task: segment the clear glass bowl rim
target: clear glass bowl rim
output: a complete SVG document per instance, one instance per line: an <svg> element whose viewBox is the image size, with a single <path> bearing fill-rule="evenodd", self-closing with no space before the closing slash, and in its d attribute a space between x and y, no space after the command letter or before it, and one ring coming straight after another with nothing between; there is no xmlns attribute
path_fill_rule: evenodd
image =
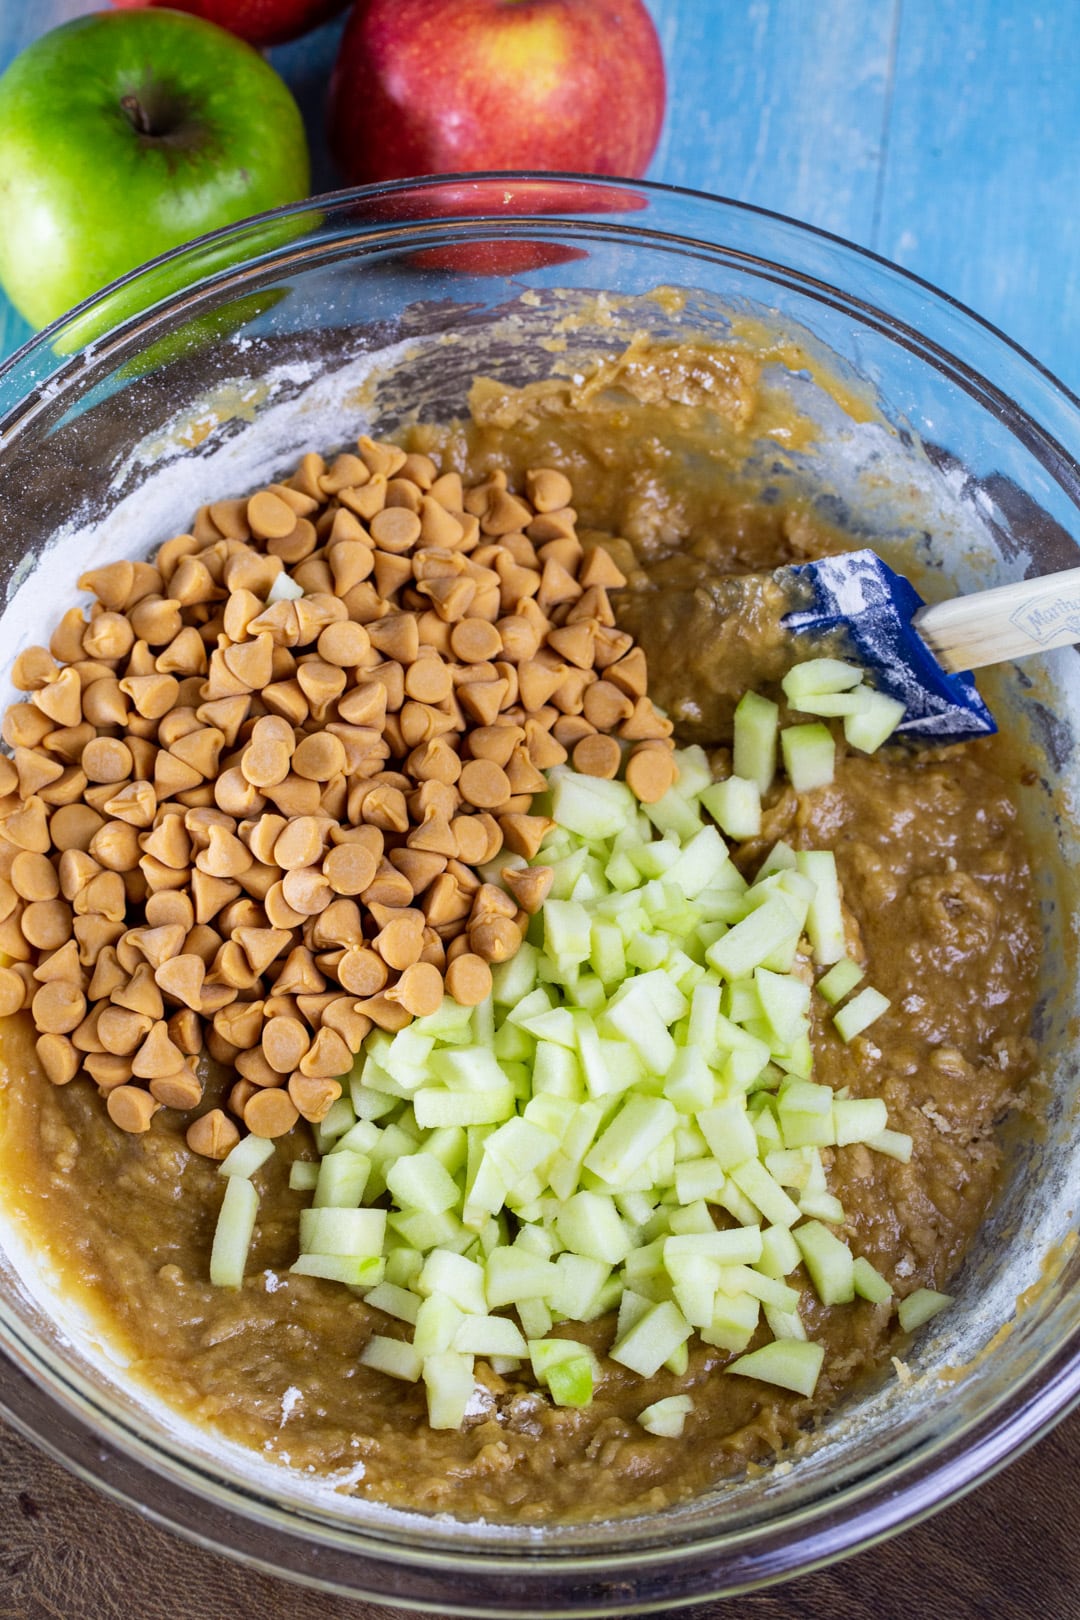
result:
<svg viewBox="0 0 1080 1620"><path fill-rule="evenodd" d="M424 1546L424 1537L335 1530L326 1522L279 1510L270 1498L225 1487L182 1453L170 1458L98 1402L40 1343L14 1330L0 1315L0 1410L13 1426L84 1480L190 1540L275 1573L330 1590L449 1613L483 1614L611 1614L670 1608L779 1581L867 1547L947 1505L1016 1457L1080 1401L1080 1329L1029 1363L1026 1375L957 1433L906 1455L878 1473L730 1537L720 1533L669 1546L470 1553L464 1546ZM555 183L588 194L625 186L647 199L644 217L576 207L535 213L455 210L386 222L368 216L351 222L355 242L378 234L381 246L413 246L433 234L461 240L598 232L611 239L684 248L780 272L783 279L881 329L995 408L1016 435L1050 453L1048 471L1080 505L1080 468L1063 444L1080 444L1080 400L1045 366L993 325L923 279L833 234L770 210L688 189L615 177L523 171L425 177L333 192L259 215L192 241L121 277L34 335L0 366L0 449L35 416L45 381L51 405L78 391L85 374L166 320L184 300L239 279L254 265L280 268L326 251L325 222L357 208L491 183ZM314 221L311 234L291 237L251 259L233 261L119 321L86 349L59 355L54 346L67 330L167 264L206 257L217 244L259 238L269 225L307 215ZM935 316L961 339L989 344L1039 398L1038 418L969 362L877 303L798 268L800 244L825 254L833 271L867 271L876 287L918 299L928 325ZM344 1550L349 1574L304 1568L298 1552L286 1566L251 1539L262 1528L286 1544L318 1539L324 1551ZM724 245L724 220L760 222L792 247L793 264ZM633 1588L633 1576L647 1571L680 1587L661 1596ZM687 210L708 235L687 235L674 215ZM468 1579L460 1601L440 1588L445 1577ZM3 405L13 383L15 404Z"/></svg>

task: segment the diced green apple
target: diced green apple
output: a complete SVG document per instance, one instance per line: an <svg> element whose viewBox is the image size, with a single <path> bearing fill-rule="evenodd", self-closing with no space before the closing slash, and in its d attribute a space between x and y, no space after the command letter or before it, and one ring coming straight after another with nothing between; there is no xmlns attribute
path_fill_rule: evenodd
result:
<svg viewBox="0 0 1080 1620"><path fill-rule="evenodd" d="M816 1343L792 1338L775 1340L748 1354L742 1356L725 1369L727 1373L754 1378L808 1397L813 1394L824 1358L824 1347Z"/></svg>

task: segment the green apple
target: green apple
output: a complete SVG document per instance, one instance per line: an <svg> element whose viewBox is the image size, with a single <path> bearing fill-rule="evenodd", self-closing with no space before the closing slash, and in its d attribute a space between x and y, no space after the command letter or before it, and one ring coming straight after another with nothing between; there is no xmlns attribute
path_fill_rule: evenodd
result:
<svg viewBox="0 0 1080 1620"><path fill-rule="evenodd" d="M214 25L181 13L153 10L96 14L75 20L38 39L14 61L0 81L0 281L15 307L34 325L43 325L123 273L199 235L306 195L309 181L307 146L299 110L284 83L251 47Z"/></svg>

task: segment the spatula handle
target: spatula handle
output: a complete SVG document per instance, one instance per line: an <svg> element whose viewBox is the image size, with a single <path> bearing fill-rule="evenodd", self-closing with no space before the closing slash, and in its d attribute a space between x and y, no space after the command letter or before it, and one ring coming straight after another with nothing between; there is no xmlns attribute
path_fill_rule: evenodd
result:
<svg viewBox="0 0 1080 1620"><path fill-rule="evenodd" d="M921 607L912 618L914 626L945 668L953 672L966 671L1080 642L1080 567Z"/></svg>

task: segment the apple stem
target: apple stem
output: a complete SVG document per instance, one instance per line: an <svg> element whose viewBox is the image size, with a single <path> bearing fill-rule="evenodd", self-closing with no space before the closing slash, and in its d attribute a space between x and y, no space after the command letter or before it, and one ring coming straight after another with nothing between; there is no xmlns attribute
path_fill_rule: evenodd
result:
<svg viewBox="0 0 1080 1620"><path fill-rule="evenodd" d="M146 111L136 95L128 94L121 98L120 104L135 130L140 134L148 136L153 133L152 127Z"/></svg>

